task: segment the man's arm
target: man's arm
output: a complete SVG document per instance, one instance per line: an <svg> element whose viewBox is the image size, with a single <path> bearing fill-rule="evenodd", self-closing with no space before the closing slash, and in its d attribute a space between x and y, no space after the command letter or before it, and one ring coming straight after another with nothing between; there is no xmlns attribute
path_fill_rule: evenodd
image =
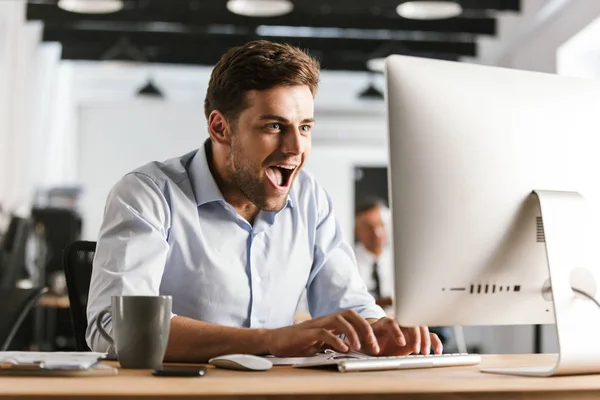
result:
<svg viewBox="0 0 600 400"><path fill-rule="evenodd" d="M171 320L169 339L165 357L165 361L194 362L207 362L210 358L226 354L264 354L269 353L267 338L269 334L269 330L263 329L239 328L222 326L175 315Z"/></svg>
<svg viewBox="0 0 600 400"><path fill-rule="evenodd" d="M352 333L354 329L347 330L347 325L353 323L363 332L370 328L366 321L356 321L361 316L349 311L299 324L275 329L258 329L226 327L177 316L171 320L171 329L165 359L171 361L206 362L212 357L227 354L239 353L246 354L271 354L282 357L303 356L311 356L321 350L324 345L345 353L349 349L348 344L333 333L334 331ZM375 337L371 332L371 344L376 341ZM354 333L354 341L358 343L358 336Z"/></svg>
<svg viewBox="0 0 600 400"><path fill-rule="evenodd" d="M392 306L393 302L393 301L392 297L386 296L384 297L378 297L374 300L376 300L376 304L380 306L381 307L387 307Z"/></svg>
<svg viewBox="0 0 600 400"><path fill-rule="evenodd" d="M95 351L111 351L108 344L99 333L96 326L97 315L110 305L112 295L158 295L169 247L166 239L170 226L170 211L169 206L156 183L148 176L137 173L131 173L123 177L112 189L107 198L103 220L98 239L91 278L87 310L88 323L86 338L91 349ZM112 323L109 315L101 322L107 333L112 334Z"/></svg>
<svg viewBox="0 0 600 400"><path fill-rule="evenodd" d="M319 221L317 226L314 263L307 289L307 295L310 311L312 316L333 315L349 315L340 310L348 310L358 313L357 317L363 320L364 325L354 318L349 321L354 328L363 326L363 329L351 329L347 327L344 331L336 330L340 333L352 332L360 338L362 351L378 355L404 355L421 352L427 355L432 342L437 352L441 352L441 344L436 335L430 335L426 327L402 328L391 318L387 317L384 311L375 303L375 299L370 295L357 267L353 251L349 244L343 240L339 226L335 218L330 198L323 189L317 187L315 195L318 206ZM351 339L352 347L356 349L355 339ZM376 344L371 344L374 335ZM369 329L364 329L365 323Z"/></svg>
<svg viewBox="0 0 600 400"><path fill-rule="evenodd" d="M378 319L386 316L385 312L375 303L375 299L370 295L357 267L353 250L349 244L343 239L341 230L335 217L331 200L325 191L315 184L315 199L318 210L318 222L316 228L314 258L312 269L307 288L307 296L310 312L313 317L317 317L330 314L349 309L354 310L364 318L373 318Z"/></svg>

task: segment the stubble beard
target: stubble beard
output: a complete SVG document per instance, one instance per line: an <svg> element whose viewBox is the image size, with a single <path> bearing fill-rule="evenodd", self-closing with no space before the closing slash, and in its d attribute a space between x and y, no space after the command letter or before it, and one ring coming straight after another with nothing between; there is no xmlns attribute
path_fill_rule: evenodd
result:
<svg viewBox="0 0 600 400"><path fill-rule="evenodd" d="M284 207L285 203L286 195L277 196L277 199L270 199L267 195L261 175L261 171L260 167L256 168L249 166L249 162L244 156L243 152L237 144L234 138L231 144L231 150L227 166L229 175L233 184L258 208L265 211L274 212L278 212Z"/></svg>

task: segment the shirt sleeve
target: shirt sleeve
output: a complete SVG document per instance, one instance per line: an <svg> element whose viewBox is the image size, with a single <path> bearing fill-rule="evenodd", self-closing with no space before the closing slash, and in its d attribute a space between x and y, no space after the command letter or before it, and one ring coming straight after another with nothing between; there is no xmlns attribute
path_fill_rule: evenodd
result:
<svg viewBox="0 0 600 400"><path fill-rule="evenodd" d="M130 173L122 178L113 188L107 198L102 225L99 233L94 261L88 298L87 314L88 324L86 335L86 340L92 351L107 352L111 355L114 351L99 333L96 326L96 320L99 313L110 306L112 295L158 295L169 247L167 237L170 225L170 206L158 186L150 177L140 173ZM112 335L111 315L107 315L102 322L104 329Z"/></svg>
<svg viewBox="0 0 600 400"><path fill-rule="evenodd" d="M322 188L317 188L316 194L318 222L316 228L313 266L307 287L307 296L310 314L314 317L326 315L348 309L353 309L365 318L380 318L386 316L382 308L376 305L375 300L368 292L367 288L357 268L355 256L351 247L342 237L341 230L334 214L330 197Z"/></svg>

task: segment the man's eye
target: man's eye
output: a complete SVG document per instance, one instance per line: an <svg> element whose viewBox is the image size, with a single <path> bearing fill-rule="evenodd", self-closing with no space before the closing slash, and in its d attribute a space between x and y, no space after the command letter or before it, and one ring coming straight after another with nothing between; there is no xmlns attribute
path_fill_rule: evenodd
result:
<svg viewBox="0 0 600 400"><path fill-rule="evenodd" d="M267 128L276 130L280 130L280 124L278 123L272 123L267 125Z"/></svg>
<svg viewBox="0 0 600 400"><path fill-rule="evenodd" d="M309 125L303 125L302 127L301 125L301 130L305 132L309 132L311 130L311 126Z"/></svg>

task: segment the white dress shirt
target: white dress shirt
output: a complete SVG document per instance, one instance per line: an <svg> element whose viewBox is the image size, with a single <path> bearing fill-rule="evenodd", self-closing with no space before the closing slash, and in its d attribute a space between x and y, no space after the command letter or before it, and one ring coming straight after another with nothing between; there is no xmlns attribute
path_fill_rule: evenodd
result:
<svg viewBox="0 0 600 400"><path fill-rule="evenodd" d="M204 148L168 161L150 163L123 177L113 188L108 197L94 261L87 312L88 321L87 341L92 351L107 351L108 346L96 328L96 316L109 306L111 295L171 295L173 299L173 314L226 326L275 328L293 324L294 314L302 293L306 288L309 310L312 316L316 317L352 308L367 319L385 317L383 310L375 304L358 272L352 248L344 241L334 214L330 198L309 173L302 171L297 177L284 208L278 212L260 211L253 226L236 213L235 209L224 200L208 167L206 151L210 151L210 141ZM101 323L108 332L112 332L111 320L109 314Z"/></svg>
<svg viewBox="0 0 600 400"><path fill-rule="evenodd" d="M378 271L380 283L380 293L381 297L389 297L394 298L394 272L392 258L390 248L386 246L381 255L377 257L363 246L360 242L355 245L355 253L359 272L365 282L370 293L374 295L376 286L373 276L373 265L376 261L378 265Z"/></svg>

